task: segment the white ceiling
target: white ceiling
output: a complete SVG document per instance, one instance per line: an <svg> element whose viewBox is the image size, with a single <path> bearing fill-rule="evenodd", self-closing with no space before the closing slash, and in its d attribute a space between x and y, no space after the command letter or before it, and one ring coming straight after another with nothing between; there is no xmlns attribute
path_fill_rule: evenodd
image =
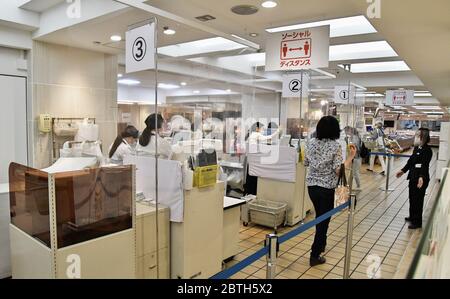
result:
<svg viewBox="0 0 450 299"><path fill-rule="evenodd" d="M386 40L400 56L396 58L366 59L351 62L361 62L405 60L413 72L378 73L372 74L351 74L339 68L340 61L332 62L326 70L338 76L336 80L323 80L314 84L329 87L350 80L366 87L370 90L378 92L400 87L421 90L430 90L443 104L450 105L450 60L447 55L450 51L450 23L448 15L450 8L450 0L434 0L433 5L420 0L397 0L393 1L382 1L382 18L370 20L379 33L342 37L331 39L331 45ZM278 0L279 5L273 9L265 9L260 6L261 0L207 0L151 0L146 3L191 20L200 15L209 14L218 19L203 24L226 33L238 35L265 47L266 28L308 22L366 14L368 3L363 0ZM115 54L123 53L124 43L111 43L109 38L113 33L124 36L127 26L153 16L148 13L133 9L126 9L113 14L103 16L92 21L83 23L61 30L40 38L41 40ZM212 37L211 34L190 28L167 19L160 18L160 34L164 25L173 28L178 32L175 36L160 35L159 47ZM251 4L260 7L260 12L251 16L239 16L232 13L229 8L239 4ZM259 33L257 38L250 37L248 33ZM425 52L429 49L433 50L431 56ZM181 74L178 79L185 78L188 74ZM102 45L95 45L93 41L99 41ZM199 77L191 76L194 81Z"/></svg>
<svg viewBox="0 0 450 299"><path fill-rule="evenodd" d="M27 0L29 1L24 1L24 2L20 7L24 9L40 13L45 11L54 6L61 3L65 2L65 0Z"/></svg>

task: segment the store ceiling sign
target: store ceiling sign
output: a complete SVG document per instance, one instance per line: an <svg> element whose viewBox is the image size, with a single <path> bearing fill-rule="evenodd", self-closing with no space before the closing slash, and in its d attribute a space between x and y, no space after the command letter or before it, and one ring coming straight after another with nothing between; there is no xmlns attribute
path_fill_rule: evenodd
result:
<svg viewBox="0 0 450 299"><path fill-rule="evenodd" d="M302 97L308 97L309 89L309 75L305 74L298 73L298 74L287 75L283 77L283 82L282 97L289 98L295 98L293 97L299 98L302 94Z"/></svg>
<svg viewBox="0 0 450 299"><path fill-rule="evenodd" d="M405 105L408 106L414 105L414 94L415 94L414 90L388 90L386 93L386 105L391 106L401 106Z"/></svg>
<svg viewBox="0 0 450 299"><path fill-rule="evenodd" d="M325 26L296 30L271 34L268 38L266 45L266 71L282 71L311 69L325 67L329 67L329 54L330 32L330 25Z"/></svg>
<svg viewBox="0 0 450 299"><path fill-rule="evenodd" d="M126 32L126 72L129 73L148 70L155 69L155 23L147 23L147 24L130 30Z"/></svg>
<svg viewBox="0 0 450 299"><path fill-rule="evenodd" d="M356 90L355 86L341 85L343 86L336 86L335 89L335 93L334 102L338 104L355 104L356 100Z"/></svg>

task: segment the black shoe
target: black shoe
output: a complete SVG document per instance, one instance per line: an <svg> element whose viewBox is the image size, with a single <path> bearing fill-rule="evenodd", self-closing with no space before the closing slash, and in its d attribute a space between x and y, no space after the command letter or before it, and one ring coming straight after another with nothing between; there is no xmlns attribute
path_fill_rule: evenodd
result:
<svg viewBox="0 0 450 299"><path fill-rule="evenodd" d="M411 220L410 217L405 217L405 221L408 222L412 221Z"/></svg>
<svg viewBox="0 0 450 299"><path fill-rule="evenodd" d="M318 258L310 257L310 266L312 267L324 264L326 263L326 259L324 257L320 257L320 255Z"/></svg>
<svg viewBox="0 0 450 299"><path fill-rule="evenodd" d="M422 227L422 225L411 224L408 228L411 230L421 229Z"/></svg>

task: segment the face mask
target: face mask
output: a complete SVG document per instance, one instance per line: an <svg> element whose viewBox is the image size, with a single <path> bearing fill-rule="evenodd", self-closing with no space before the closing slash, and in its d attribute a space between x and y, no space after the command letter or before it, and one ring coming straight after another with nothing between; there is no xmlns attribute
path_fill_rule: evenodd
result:
<svg viewBox="0 0 450 299"><path fill-rule="evenodd" d="M420 137L416 136L414 142L414 146L421 146L422 144Z"/></svg>

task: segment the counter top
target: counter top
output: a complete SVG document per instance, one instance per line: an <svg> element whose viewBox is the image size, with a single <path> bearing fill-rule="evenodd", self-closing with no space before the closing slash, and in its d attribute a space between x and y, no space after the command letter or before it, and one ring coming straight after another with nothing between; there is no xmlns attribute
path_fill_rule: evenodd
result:
<svg viewBox="0 0 450 299"><path fill-rule="evenodd" d="M138 217L142 215L151 214L155 213L156 209L155 205L151 203L143 203L137 202L136 205L136 216L138 216ZM159 204L159 208L158 206L160 212L166 209L168 209L166 206Z"/></svg>
<svg viewBox="0 0 450 299"><path fill-rule="evenodd" d="M219 161L219 165L223 167L226 167L239 169L243 169L244 167L242 163L236 162L221 161L220 163Z"/></svg>
<svg viewBox="0 0 450 299"><path fill-rule="evenodd" d="M230 209L235 207L240 206L246 203L246 201L244 200L228 197L224 197L224 210Z"/></svg>

